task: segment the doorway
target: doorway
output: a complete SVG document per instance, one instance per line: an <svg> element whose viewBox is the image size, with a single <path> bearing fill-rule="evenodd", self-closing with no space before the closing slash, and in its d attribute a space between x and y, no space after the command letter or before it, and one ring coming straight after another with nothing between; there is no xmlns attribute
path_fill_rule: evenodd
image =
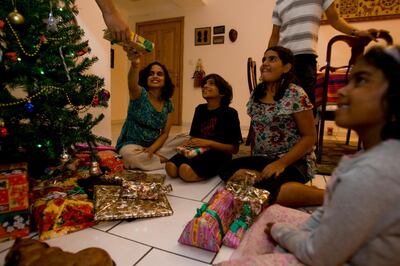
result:
<svg viewBox="0 0 400 266"><path fill-rule="evenodd" d="M172 81L175 86L172 102L174 106L173 121L173 125L181 125L182 121L182 91L181 84L182 86L183 62L183 39L184 17L177 17L179 18L174 18L151 21L136 23L136 32L141 36L151 41L155 44L154 51L150 53L145 54L141 63L143 67L154 61L157 61L165 65L171 77Z"/></svg>

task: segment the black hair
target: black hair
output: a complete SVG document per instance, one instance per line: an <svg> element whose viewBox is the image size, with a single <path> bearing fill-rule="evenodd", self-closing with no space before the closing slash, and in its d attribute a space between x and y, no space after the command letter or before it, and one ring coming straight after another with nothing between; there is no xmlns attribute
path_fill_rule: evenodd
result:
<svg viewBox="0 0 400 266"><path fill-rule="evenodd" d="M150 75L150 72L153 65L157 65L161 67L163 70L165 79L165 83L163 89L162 87L161 95L161 99L166 100L170 99L172 96L174 91L175 85L174 85L167 69L164 65L158 62L152 62L139 72L139 79L138 84L148 90L147 80Z"/></svg>
<svg viewBox="0 0 400 266"><path fill-rule="evenodd" d="M390 49L397 50L398 56L400 53L400 46L393 46L389 48L384 48L380 46L375 46L368 51L360 60L364 60L368 64L382 71L388 83L388 87L386 92L382 99L382 103L386 116L386 123L383 128L381 134L381 138L384 140L391 138L400 139L400 74L400 58L396 58L387 52Z"/></svg>
<svg viewBox="0 0 400 266"><path fill-rule="evenodd" d="M221 106L228 106L231 102L233 97L233 93L232 86L223 78L220 75L216 74L207 74L201 81L201 87L203 88L205 84L206 84L209 79L213 80L219 92L223 96L221 100Z"/></svg>
<svg viewBox="0 0 400 266"><path fill-rule="evenodd" d="M280 100L283 96L290 83L296 83L297 80L295 74L294 70L295 58L291 50L280 46L273 46L268 48L265 52L270 50L275 51L278 55L279 59L282 61L283 65L290 63L292 66L290 70L286 73L283 73L280 80L280 84L278 89L274 97L275 102L276 101ZM263 83L258 84L254 90L253 96L254 100L258 101L266 95L267 91L267 86L266 82L261 82Z"/></svg>

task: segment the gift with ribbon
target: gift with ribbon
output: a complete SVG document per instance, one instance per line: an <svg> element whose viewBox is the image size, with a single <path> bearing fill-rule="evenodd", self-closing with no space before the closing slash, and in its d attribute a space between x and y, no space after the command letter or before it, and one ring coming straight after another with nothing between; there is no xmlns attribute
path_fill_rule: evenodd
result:
<svg viewBox="0 0 400 266"><path fill-rule="evenodd" d="M209 150L210 150L210 148L204 147L199 147L183 146L179 146L176 148L178 153L186 157L187 158L191 159L197 156L198 155L202 154Z"/></svg>
<svg viewBox="0 0 400 266"><path fill-rule="evenodd" d="M225 233L235 217L233 205L234 203L234 198L231 192L223 188L219 188L214 194L208 203L203 204L197 211L197 212L193 219L187 223L178 241L179 243L193 246L215 252L219 250Z"/></svg>
<svg viewBox="0 0 400 266"><path fill-rule="evenodd" d="M265 190L259 189L252 186L247 182L241 182L237 183L229 181L226 185L226 189L232 193L235 199L234 204L234 212L240 215L237 217L231 225L223 240L223 245L233 248L237 248L242 240L244 235L247 230L252 224L256 218L267 205L268 204L269 192Z"/></svg>

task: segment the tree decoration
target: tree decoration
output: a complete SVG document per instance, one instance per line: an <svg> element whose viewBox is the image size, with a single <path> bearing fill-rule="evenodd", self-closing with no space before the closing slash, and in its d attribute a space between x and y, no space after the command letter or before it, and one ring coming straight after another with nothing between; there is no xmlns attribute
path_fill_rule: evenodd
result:
<svg viewBox="0 0 400 266"><path fill-rule="evenodd" d="M89 174L92 176L97 176L102 174L102 172L100 168L99 163L96 161L91 161L89 170Z"/></svg>
<svg viewBox="0 0 400 266"><path fill-rule="evenodd" d="M71 156L67 153L65 149L64 149L62 153L59 158L61 163L64 164L68 162L71 158Z"/></svg>
<svg viewBox="0 0 400 266"><path fill-rule="evenodd" d="M25 20L23 16L19 13L16 7L16 0L11 0L13 5L14 10L8 14L8 18L12 24L19 25L24 24Z"/></svg>
<svg viewBox="0 0 400 266"><path fill-rule="evenodd" d="M1 162L27 161L31 177L35 178L43 175L45 169L49 167L56 167L73 155L64 147L70 147L77 143L91 142L98 144L111 144L110 140L93 134L92 130L105 116L101 113L96 116L87 111L92 107L107 107L107 92L104 92L104 79L91 73L90 69L98 58L86 56L77 61L78 53L90 51L88 41L84 39L84 33L77 23L70 21L76 21L75 17L78 11L75 5L75 0L53 0L46 1L18 0L18 11L25 16L24 25L16 26L7 16L16 5L16 1L4 0L0 5L0 47L3 52L3 58L0 64L0 116L4 121L7 134L5 138L0 137L1 144L0 157ZM49 1L53 4L49 11Z"/></svg>

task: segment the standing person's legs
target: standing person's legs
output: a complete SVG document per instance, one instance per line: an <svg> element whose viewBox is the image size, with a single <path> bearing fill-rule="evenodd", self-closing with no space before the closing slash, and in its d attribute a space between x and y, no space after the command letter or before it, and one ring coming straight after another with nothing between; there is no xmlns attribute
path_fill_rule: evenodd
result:
<svg viewBox="0 0 400 266"><path fill-rule="evenodd" d="M299 85L304 89L313 105L315 106L315 91L317 76L317 66L316 55L312 54L300 54L295 56L295 67L296 75L299 81Z"/></svg>

